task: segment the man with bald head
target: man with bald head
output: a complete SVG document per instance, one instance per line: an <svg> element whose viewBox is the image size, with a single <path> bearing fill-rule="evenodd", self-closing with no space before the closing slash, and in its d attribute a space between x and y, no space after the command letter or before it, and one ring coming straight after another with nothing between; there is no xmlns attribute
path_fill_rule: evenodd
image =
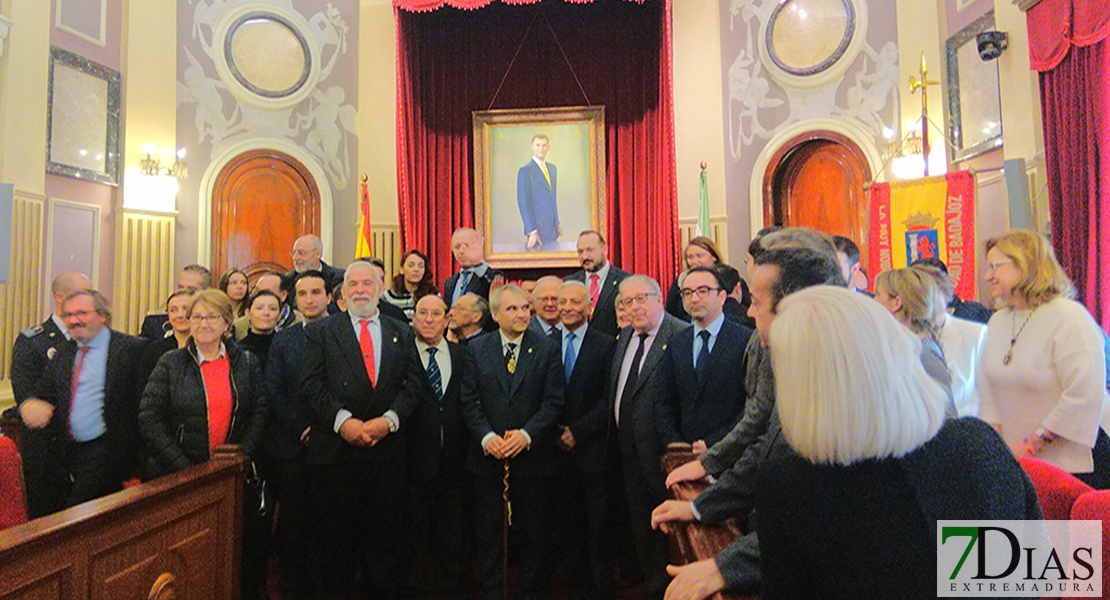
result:
<svg viewBox="0 0 1110 600"><path fill-rule="evenodd" d="M609 522L610 491L613 474L610 470L610 458L616 454L615 438L607 435L610 412L605 383L615 351L616 341L614 337L596 329L588 320L591 312L589 287L578 281L566 281L558 289L558 307L562 326L560 344L566 382L564 406L557 424L557 480L561 483L553 488L553 496L559 509L554 512L558 544L567 578L569 597L573 599L614 598L612 538Z"/></svg>
<svg viewBox="0 0 1110 600"><path fill-rule="evenodd" d="M462 413L461 396L462 383L475 377L475 364L472 356L466 348L446 340L447 308L442 298L434 294L421 297L414 309L415 346L424 374L422 385L418 387L419 402L412 416L408 444L407 477L409 485L406 519L409 544L403 564L410 569L403 582L402 597L425 599L433 596L428 584L434 581L436 596L442 598L462 598L466 591L465 587L468 517L466 510L467 477L463 465L470 438ZM428 566L434 567L434 577L428 578Z"/></svg>
<svg viewBox="0 0 1110 600"><path fill-rule="evenodd" d="M54 313L42 323L25 330L16 338L12 354L11 380L15 404L18 405L33 394L36 386L46 367L56 354L58 347L70 339L65 325L63 311L63 302L68 295L78 290L92 289L92 282L86 275L74 272L64 272L54 279L51 290L54 300Z"/></svg>
<svg viewBox="0 0 1110 600"><path fill-rule="evenodd" d="M422 374L411 327L379 313L377 305L384 288L379 270L361 258L346 268L343 291L348 311L306 325L302 393L312 415L307 460L317 503L315 527L317 543L314 553L318 598L346 598L360 564L366 566L362 577L364 597L387 598L396 597L397 551L389 545L401 537L399 506L403 506L405 438L408 420L419 401Z"/></svg>
<svg viewBox="0 0 1110 600"><path fill-rule="evenodd" d="M285 273L282 277L282 289L288 292L293 290L298 274L310 271L320 271L324 276L328 290L343 283L344 270L329 265L322 260L324 246L322 240L316 235L308 234L300 237L294 242L290 255L293 262L293 269ZM291 293L287 303L293 305Z"/></svg>
<svg viewBox="0 0 1110 600"><path fill-rule="evenodd" d="M460 297L453 305L447 316L448 320L448 339L461 345L465 346L473 339L484 333L483 323L488 317L489 305L485 299L473 293L467 293Z"/></svg>
<svg viewBox="0 0 1110 600"><path fill-rule="evenodd" d="M504 280L501 272L488 266L485 261L484 252L484 238L479 232L471 228L464 227L458 229L452 234L451 241L452 253L461 271L450 276L443 287L444 299L452 304L465 293L474 293L489 301L491 287L497 287Z"/></svg>

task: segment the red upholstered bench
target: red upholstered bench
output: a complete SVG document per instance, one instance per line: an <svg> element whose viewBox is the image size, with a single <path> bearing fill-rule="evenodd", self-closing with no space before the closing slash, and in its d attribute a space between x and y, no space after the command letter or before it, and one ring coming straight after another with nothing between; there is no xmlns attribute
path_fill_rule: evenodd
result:
<svg viewBox="0 0 1110 600"><path fill-rule="evenodd" d="M0 435L0 530L27 522L27 515L21 466L21 460L14 441L8 437Z"/></svg>

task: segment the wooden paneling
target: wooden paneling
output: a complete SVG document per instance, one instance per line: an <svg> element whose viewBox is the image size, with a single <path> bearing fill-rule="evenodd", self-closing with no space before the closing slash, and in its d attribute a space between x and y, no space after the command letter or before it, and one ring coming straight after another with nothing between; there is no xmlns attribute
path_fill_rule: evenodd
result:
<svg viewBox="0 0 1110 600"><path fill-rule="evenodd" d="M228 600L238 597L239 545L245 458L240 453L218 454L208 463L0 532L0 600L118 600L175 597L179 599Z"/></svg>
<svg viewBox="0 0 1110 600"><path fill-rule="evenodd" d="M174 288L175 280L174 264L175 260L175 217L171 215L160 215L124 210L117 247L115 270L115 288L113 292L113 328L132 334L138 334L143 320L148 313L161 311L167 297Z"/></svg>
<svg viewBox="0 0 1110 600"><path fill-rule="evenodd" d="M292 268L290 251L295 240L302 235L313 233L319 236L321 213L319 189L313 177L301 163L292 157L274 150L262 149L246 152L232 159L216 177L212 194L212 272L217 276L232 265L249 271L259 264L282 271Z"/></svg>
<svg viewBox="0 0 1110 600"><path fill-rule="evenodd" d="M44 311L42 306L43 230L45 198L25 194L16 189L13 206L10 275L9 281L0 284L0 298L4 303L4 309L0 311L0 379L6 379L10 376L11 351L15 338L21 331L42 321Z"/></svg>

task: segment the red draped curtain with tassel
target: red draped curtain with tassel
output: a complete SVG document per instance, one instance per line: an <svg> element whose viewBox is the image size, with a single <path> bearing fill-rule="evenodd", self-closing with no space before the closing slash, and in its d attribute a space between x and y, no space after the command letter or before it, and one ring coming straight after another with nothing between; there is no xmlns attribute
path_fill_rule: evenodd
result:
<svg viewBox="0 0 1110 600"><path fill-rule="evenodd" d="M1110 223L1110 58L1110 3L1105 0L1043 0L1027 13L1031 67L1039 72L1053 246L1064 268L1076 285L1079 300L1086 305L1104 329L1110 329Z"/></svg>
<svg viewBox="0 0 1110 600"><path fill-rule="evenodd" d="M442 282L456 268L450 250L450 233L458 226L474 226L474 180L472 170L472 111L604 104L606 124L607 225L611 260L623 269L653 276L665 284L675 276L679 238L677 224L670 0L394 0L397 27L398 131L398 193L403 247L427 250L437 282Z"/></svg>

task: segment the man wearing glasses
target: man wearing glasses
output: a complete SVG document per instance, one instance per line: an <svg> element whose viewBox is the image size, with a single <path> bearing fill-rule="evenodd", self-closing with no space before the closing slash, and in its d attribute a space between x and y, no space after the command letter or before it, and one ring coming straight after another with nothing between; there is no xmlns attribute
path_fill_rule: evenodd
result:
<svg viewBox="0 0 1110 600"><path fill-rule="evenodd" d="M21 417L28 429L24 441L25 475L30 518L36 518L121 490L124 479L134 476L137 467L138 435L138 394L134 369L143 342L138 338L110 329L111 311L107 299L95 290L78 290L68 294L61 307L67 333L76 344L66 343L60 346L38 383L34 397L24 400L20 406Z"/></svg>
<svg viewBox="0 0 1110 600"><path fill-rule="evenodd" d="M343 284L344 273L343 269L331 266L322 260L323 248L323 242L318 236L310 234L299 237L295 241L290 254L294 268L282 276L281 289L288 293L293 290L298 274L310 271L320 271L324 276L328 290ZM292 307L294 303L292 298L293 294L288 294L289 296L286 303ZM329 306L329 313L333 314L338 311Z"/></svg>
<svg viewBox="0 0 1110 600"><path fill-rule="evenodd" d="M738 421L743 413L746 396L742 385L737 384L737 374L743 373L744 350L752 333L751 329L724 318L722 310L727 294L716 271L708 267L692 267L680 280L680 290L684 308L693 317L694 327L677 334L669 345L660 367L660 386L655 409L656 424L663 443L684 442L693 444L695 453L703 452L725 436Z"/></svg>
<svg viewBox="0 0 1110 600"><path fill-rule="evenodd" d="M668 560L667 540L663 534L650 528L650 517L652 509L665 499L664 478L658 461L663 449L657 433L653 417L658 369L670 339L689 325L664 311L661 289L655 280L641 275L632 275L621 281L620 292L632 322L619 333L609 377L609 390L622 460L621 467L629 510L633 542L645 579L645 598L660 599L670 579L665 570Z"/></svg>

